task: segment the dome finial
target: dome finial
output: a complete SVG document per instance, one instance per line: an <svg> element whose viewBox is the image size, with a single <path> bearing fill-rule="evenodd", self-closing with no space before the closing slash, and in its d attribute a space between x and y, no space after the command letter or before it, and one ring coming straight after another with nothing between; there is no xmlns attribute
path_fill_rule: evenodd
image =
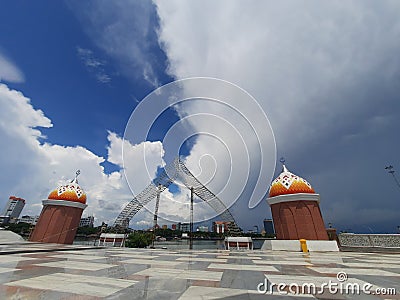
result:
<svg viewBox="0 0 400 300"><path fill-rule="evenodd" d="M282 157L281 156L280 161L282 164L282 172L288 172L288 171L285 165L285 159L286 158Z"/></svg>
<svg viewBox="0 0 400 300"><path fill-rule="evenodd" d="M73 182L78 183L77 177L79 176L81 171L78 169L75 174L75 178L71 181L71 183L75 183Z"/></svg>
<svg viewBox="0 0 400 300"><path fill-rule="evenodd" d="M72 180L68 183L58 186L57 188L50 192L49 197L48 195L48 200L61 200L66 201L79 202L85 204L87 196L86 195L82 188L79 186L77 178L80 174L80 170L77 170L74 179Z"/></svg>

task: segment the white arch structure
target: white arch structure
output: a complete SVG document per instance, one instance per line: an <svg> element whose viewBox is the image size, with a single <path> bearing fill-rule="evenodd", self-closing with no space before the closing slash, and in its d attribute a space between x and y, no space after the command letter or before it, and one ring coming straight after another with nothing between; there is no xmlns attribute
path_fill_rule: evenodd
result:
<svg viewBox="0 0 400 300"><path fill-rule="evenodd" d="M147 204L151 201L156 198L158 193L160 193L170 186L174 181L179 179L188 189L194 188L193 189L194 194L207 203L214 211L218 213L222 220L231 223L228 227L228 235L240 235L241 232L237 224L229 210L221 200L198 180L187 168L178 156L173 162L165 167L163 172L141 192L137 195L128 203L115 220L114 227L119 227L126 228L129 224L129 222L134 216L138 212Z"/></svg>

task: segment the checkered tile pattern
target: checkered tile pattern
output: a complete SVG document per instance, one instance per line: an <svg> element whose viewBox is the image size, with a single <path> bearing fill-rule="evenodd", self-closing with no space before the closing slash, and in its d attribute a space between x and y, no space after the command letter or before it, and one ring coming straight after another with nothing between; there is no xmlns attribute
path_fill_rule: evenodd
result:
<svg viewBox="0 0 400 300"><path fill-rule="evenodd" d="M46 244L26 244L3 246L0 251L0 299L222 299L256 299L298 297L332 299L400 299L400 295L383 296L375 295L330 295L326 289L322 295L311 294L284 295L275 291L271 294L262 294L256 290L259 284L267 282L276 285L280 283L293 284L313 283L318 285L330 281L338 281L336 274L341 271L347 274L346 283L370 284L372 292L382 288L394 288L400 293L400 254L344 253L312 253L308 254L260 250L250 251L172 251L160 249L125 249L121 248L103 249L84 249L77 247ZM24 252L12 254L8 250L12 248L14 252L22 248Z"/></svg>

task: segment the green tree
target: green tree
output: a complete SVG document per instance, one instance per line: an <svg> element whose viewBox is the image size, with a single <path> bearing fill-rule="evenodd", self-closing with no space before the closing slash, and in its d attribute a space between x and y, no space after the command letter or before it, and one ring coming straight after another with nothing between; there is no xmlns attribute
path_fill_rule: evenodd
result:
<svg viewBox="0 0 400 300"><path fill-rule="evenodd" d="M31 225L27 223L21 222L19 223L12 223L7 225L6 228L7 229L21 235L28 234L29 234L30 229Z"/></svg>
<svg viewBox="0 0 400 300"><path fill-rule="evenodd" d="M125 243L126 247L133 248L144 248L148 246L152 243L152 233L142 232L134 232L129 235Z"/></svg>
<svg viewBox="0 0 400 300"><path fill-rule="evenodd" d="M85 226L83 227L78 227L77 232L77 234L86 235L96 234L101 231L99 227L93 227Z"/></svg>

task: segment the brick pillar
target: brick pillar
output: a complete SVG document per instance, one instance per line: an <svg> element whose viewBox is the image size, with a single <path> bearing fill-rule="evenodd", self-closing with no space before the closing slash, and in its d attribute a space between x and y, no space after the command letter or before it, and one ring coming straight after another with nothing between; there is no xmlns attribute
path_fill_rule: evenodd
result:
<svg viewBox="0 0 400 300"><path fill-rule="evenodd" d="M83 211L88 205L77 202L61 200L43 200L43 208L41 214L33 232L29 240L33 242L55 243L64 244L72 244L76 234Z"/></svg>
<svg viewBox="0 0 400 300"><path fill-rule="evenodd" d="M319 206L319 194L289 194L269 198L268 202L271 208L277 239L286 240L296 240L300 239L315 240L328 240L328 236L324 224Z"/></svg>

